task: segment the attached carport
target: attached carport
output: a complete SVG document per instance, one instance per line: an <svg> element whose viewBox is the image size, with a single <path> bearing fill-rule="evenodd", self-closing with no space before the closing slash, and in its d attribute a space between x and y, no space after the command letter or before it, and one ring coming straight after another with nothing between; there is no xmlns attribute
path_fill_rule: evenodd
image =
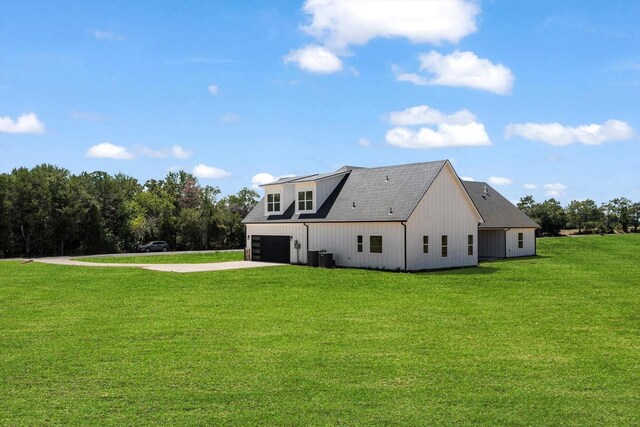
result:
<svg viewBox="0 0 640 427"><path fill-rule="evenodd" d="M290 263L290 244L291 239L289 235L284 236L264 235L251 235L251 260L258 261L280 263Z"/></svg>

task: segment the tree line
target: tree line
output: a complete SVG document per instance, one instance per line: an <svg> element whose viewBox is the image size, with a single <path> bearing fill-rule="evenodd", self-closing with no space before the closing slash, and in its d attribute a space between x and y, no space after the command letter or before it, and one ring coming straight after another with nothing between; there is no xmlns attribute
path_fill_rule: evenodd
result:
<svg viewBox="0 0 640 427"><path fill-rule="evenodd" d="M31 168L16 168L10 173L0 173L0 257L96 254L133 251L138 244L152 240L163 240L168 242L172 249L185 250L244 248L245 231L241 221L256 204L259 194L245 187L236 194L221 198L219 187L198 184L197 178L184 171L168 173L163 180L148 180L142 185L137 179L120 173L113 175L101 171L72 174L66 169L44 164ZM640 205L621 196L598 206L593 200L573 201L564 207L554 198L538 203L529 195L520 200L518 207L541 226L538 235L556 236L564 229L577 229L579 233L637 232L640 225Z"/></svg>
<svg viewBox="0 0 640 427"><path fill-rule="evenodd" d="M259 196L255 191L245 188L236 194L220 198L220 188L199 184L197 178L184 171L168 173L163 180L148 180L142 185L137 179L120 173L113 175L101 171L72 174L66 169L44 163L33 168L16 168L10 173L0 173L0 257L70 255L122 252L135 250L137 244L152 240L163 240L168 242L172 249L191 250L243 248L245 238L244 227L241 221L255 205Z"/></svg>
<svg viewBox="0 0 640 427"><path fill-rule="evenodd" d="M625 197L615 198L599 206L592 199L580 200L574 200L564 207L554 197L538 204L531 195L519 199L517 206L542 227L538 231L538 235L557 236L564 229L577 229L579 234L626 232L637 232L640 225L640 203L634 203Z"/></svg>

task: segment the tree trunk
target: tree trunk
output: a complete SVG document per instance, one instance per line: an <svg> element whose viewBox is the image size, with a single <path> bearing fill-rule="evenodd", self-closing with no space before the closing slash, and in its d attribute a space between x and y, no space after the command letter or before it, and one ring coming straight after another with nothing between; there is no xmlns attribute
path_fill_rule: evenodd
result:
<svg viewBox="0 0 640 427"><path fill-rule="evenodd" d="M25 256L29 257L31 254L31 246L30 237L29 233L25 232L25 228L22 224L20 227L21 234L23 238L25 246Z"/></svg>

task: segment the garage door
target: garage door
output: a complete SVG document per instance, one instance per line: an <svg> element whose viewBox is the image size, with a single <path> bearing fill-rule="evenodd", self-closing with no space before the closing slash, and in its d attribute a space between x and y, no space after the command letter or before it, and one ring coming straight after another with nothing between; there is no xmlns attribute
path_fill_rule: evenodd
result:
<svg viewBox="0 0 640 427"><path fill-rule="evenodd" d="M276 236L254 235L252 238L252 260L257 261L284 263L290 263L290 236Z"/></svg>

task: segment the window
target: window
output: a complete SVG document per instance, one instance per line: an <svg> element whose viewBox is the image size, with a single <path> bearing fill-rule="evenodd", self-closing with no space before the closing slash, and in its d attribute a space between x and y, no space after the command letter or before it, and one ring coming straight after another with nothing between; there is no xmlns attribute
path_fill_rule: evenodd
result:
<svg viewBox="0 0 640 427"><path fill-rule="evenodd" d="M423 236L423 253L428 254L429 252L429 237L427 236Z"/></svg>
<svg viewBox="0 0 640 427"><path fill-rule="evenodd" d="M442 245L441 252L441 256L443 257L447 257L448 255L448 236L446 235L442 235L441 242L441 247Z"/></svg>
<svg viewBox="0 0 640 427"><path fill-rule="evenodd" d="M309 210L313 210L313 192L311 191L302 191L298 192L298 210L301 211Z"/></svg>
<svg viewBox="0 0 640 427"><path fill-rule="evenodd" d="M267 211L270 212L279 212L280 210L280 193L275 193L271 194L267 194Z"/></svg>
<svg viewBox="0 0 640 427"><path fill-rule="evenodd" d="M468 243L467 241L468 247L468 254L469 256L473 256L473 235L468 235Z"/></svg>
<svg viewBox="0 0 640 427"><path fill-rule="evenodd" d="M523 248L523 233L518 233L518 248L521 249Z"/></svg>
<svg viewBox="0 0 640 427"><path fill-rule="evenodd" d="M382 253L382 236L370 236L370 252L373 253Z"/></svg>
<svg viewBox="0 0 640 427"><path fill-rule="evenodd" d="M363 237L362 235L358 235L357 238L357 252L363 252Z"/></svg>

